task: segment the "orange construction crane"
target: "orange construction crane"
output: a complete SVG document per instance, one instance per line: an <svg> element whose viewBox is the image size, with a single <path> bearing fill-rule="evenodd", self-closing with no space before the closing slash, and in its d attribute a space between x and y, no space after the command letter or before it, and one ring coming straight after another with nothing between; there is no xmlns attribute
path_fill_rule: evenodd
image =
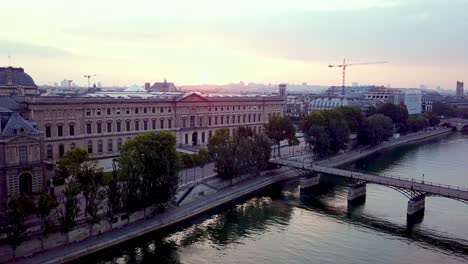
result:
<svg viewBox="0 0 468 264"><path fill-rule="evenodd" d="M367 65L372 64L380 64L389 63L386 61L374 62L356 63L347 64L345 60L344 58L342 64L330 64L327 66L331 68L334 67L338 67L342 68L342 95L344 95L345 91L345 76L346 68L349 66Z"/></svg>

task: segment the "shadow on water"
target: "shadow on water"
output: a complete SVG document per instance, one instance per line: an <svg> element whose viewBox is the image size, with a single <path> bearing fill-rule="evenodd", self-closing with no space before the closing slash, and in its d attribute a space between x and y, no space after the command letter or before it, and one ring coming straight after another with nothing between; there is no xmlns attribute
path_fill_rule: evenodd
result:
<svg viewBox="0 0 468 264"><path fill-rule="evenodd" d="M300 202L296 206L305 210L316 212L340 222L359 226L380 232L408 239L415 242L420 243L423 247L434 248L456 255L463 258L467 258L468 252L468 246L464 240L458 240L448 237L437 235L432 232L414 228L418 226L418 222L405 226L398 225L394 223L373 217L373 216L364 214L362 210L362 205L352 206L348 206L346 210L340 207L336 207L327 202L334 196L334 188L324 188L320 193L315 190L309 191L302 191L300 197Z"/></svg>
<svg viewBox="0 0 468 264"><path fill-rule="evenodd" d="M289 204L278 201L282 198L281 187L275 186L254 197L211 212L176 226L151 233L80 259L75 263L180 263L178 250L201 241L211 241L217 248L222 249L233 243L237 243L240 239L254 235L260 235L267 230L270 224L287 226L292 216L293 207Z"/></svg>

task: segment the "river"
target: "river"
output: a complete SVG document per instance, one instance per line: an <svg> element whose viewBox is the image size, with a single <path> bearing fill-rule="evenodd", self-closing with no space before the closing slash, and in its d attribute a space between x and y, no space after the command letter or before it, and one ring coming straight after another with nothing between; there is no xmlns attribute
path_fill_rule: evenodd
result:
<svg viewBox="0 0 468 264"><path fill-rule="evenodd" d="M340 178L329 176L321 178L322 189L320 193L308 192L300 193L295 183L268 191L245 201L197 219L183 226L151 234L84 258L78 261L84 263L96 262L103 263L290 263L462 263L468 263L468 204L439 197L427 197L425 215L421 223L408 227L406 221L407 198L396 191L386 187L368 184L366 202L361 205L349 209L346 201L348 184ZM370 171L380 174L422 179L424 173L424 180L464 187L468 187L468 134L453 133L447 136L422 143L397 148L370 156L351 165L355 169Z"/></svg>

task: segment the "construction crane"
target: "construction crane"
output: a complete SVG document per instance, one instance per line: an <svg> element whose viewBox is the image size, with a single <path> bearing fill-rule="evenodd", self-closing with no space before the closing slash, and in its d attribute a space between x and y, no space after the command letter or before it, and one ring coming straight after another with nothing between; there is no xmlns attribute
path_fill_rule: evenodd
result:
<svg viewBox="0 0 468 264"><path fill-rule="evenodd" d="M342 64L330 64L327 66L331 68L334 67L338 67L342 68L342 95L346 94L345 93L345 82L346 68L349 66L370 65L368 64L380 64L389 63L386 61L374 62L356 63L347 64L345 60L344 58Z"/></svg>
<svg viewBox="0 0 468 264"><path fill-rule="evenodd" d="M87 74L89 75L84 75L84 77L88 79L88 88L90 88L90 79L91 77L95 77L97 75L95 74Z"/></svg>

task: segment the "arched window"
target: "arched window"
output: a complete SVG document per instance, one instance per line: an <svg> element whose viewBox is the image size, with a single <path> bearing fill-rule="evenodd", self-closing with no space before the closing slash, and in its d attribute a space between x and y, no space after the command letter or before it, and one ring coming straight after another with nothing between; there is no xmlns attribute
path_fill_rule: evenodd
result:
<svg viewBox="0 0 468 264"><path fill-rule="evenodd" d="M29 173L24 173L19 176L19 186L20 194L28 194L32 193L32 175Z"/></svg>
<svg viewBox="0 0 468 264"><path fill-rule="evenodd" d="M98 143L98 152L101 153L103 152L103 144L102 140L99 140Z"/></svg>
<svg viewBox="0 0 468 264"><path fill-rule="evenodd" d="M65 145L61 144L59 146L59 156L61 159L64 155L65 150L64 152L64 146Z"/></svg>

